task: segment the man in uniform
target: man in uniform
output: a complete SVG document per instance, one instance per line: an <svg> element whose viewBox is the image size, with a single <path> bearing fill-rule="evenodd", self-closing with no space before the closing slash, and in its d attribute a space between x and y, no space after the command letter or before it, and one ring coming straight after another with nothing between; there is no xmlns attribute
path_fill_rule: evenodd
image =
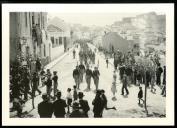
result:
<svg viewBox="0 0 177 128"><path fill-rule="evenodd" d="M75 56L76 52L74 48L73 53L73 59L75 59Z"/></svg>
<svg viewBox="0 0 177 128"><path fill-rule="evenodd" d="M77 89L79 89L80 81L80 76L79 67L77 65L75 70L74 68L73 75L73 77L75 81L75 83L77 87Z"/></svg>
<svg viewBox="0 0 177 128"><path fill-rule="evenodd" d="M106 60L106 65L108 69L108 65L109 61L107 57Z"/></svg>
<svg viewBox="0 0 177 128"><path fill-rule="evenodd" d="M120 81L121 80L123 79L123 75L125 71L125 65L121 65L119 68Z"/></svg>
<svg viewBox="0 0 177 128"><path fill-rule="evenodd" d="M100 73L97 67L95 67L92 75L93 75L94 83L96 88L96 92L98 89L99 79Z"/></svg>
<svg viewBox="0 0 177 128"><path fill-rule="evenodd" d="M86 77L87 89L86 87L85 91L90 91L90 87L92 74L92 70L90 68L89 70L89 65L87 65L86 74L85 79Z"/></svg>
<svg viewBox="0 0 177 128"><path fill-rule="evenodd" d="M80 82L83 82L83 76L85 71L85 67L82 62L81 62L79 66L80 78Z"/></svg>
<svg viewBox="0 0 177 128"><path fill-rule="evenodd" d="M42 118L51 118L53 113L53 105L49 100L49 98L47 94L43 94L42 97L43 101L42 102L38 104L38 113L41 119Z"/></svg>

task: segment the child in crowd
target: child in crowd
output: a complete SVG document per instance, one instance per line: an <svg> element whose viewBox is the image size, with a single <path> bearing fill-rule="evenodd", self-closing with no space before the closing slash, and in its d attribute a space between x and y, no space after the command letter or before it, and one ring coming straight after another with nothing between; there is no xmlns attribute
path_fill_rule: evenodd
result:
<svg viewBox="0 0 177 128"><path fill-rule="evenodd" d="M138 98L139 102L138 103L140 106L140 101L142 100L144 104L144 100L142 99L143 97L143 91L141 86L139 87Z"/></svg>
<svg viewBox="0 0 177 128"><path fill-rule="evenodd" d="M66 101L67 99L68 112L66 113L70 113L70 108L72 101L71 88L69 88L68 87L67 92Z"/></svg>
<svg viewBox="0 0 177 128"><path fill-rule="evenodd" d="M77 89L76 85L75 84L73 87L73 98L75 102L78 98Z"/></svg>

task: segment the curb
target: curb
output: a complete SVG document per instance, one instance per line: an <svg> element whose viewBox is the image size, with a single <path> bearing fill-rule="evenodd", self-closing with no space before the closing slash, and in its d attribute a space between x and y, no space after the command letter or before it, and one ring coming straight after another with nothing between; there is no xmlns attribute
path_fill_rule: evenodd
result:
<svg viewBox="0 0 177 128"><path fill-rule="evenodd" d="M70 53L74 47L73 46L70 50L65 53L54 60L45 66L44 65L44 70L47 69L51 69L53 67L67 55L68 55L69 51Z"/></svg>

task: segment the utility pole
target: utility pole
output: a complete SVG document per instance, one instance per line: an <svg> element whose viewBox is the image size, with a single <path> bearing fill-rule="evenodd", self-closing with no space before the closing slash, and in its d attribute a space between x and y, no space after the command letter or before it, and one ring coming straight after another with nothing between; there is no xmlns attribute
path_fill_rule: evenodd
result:
<svg viewBox="0 0 177 128"><path fill-rule="evenodd" d="M147 99L147 85L146 72L146 64L144 65L145 67L144 66L145 74L145 91L144 104L146 115L148 115L147 104L146 105L147 101L146 103Z"/></svg>

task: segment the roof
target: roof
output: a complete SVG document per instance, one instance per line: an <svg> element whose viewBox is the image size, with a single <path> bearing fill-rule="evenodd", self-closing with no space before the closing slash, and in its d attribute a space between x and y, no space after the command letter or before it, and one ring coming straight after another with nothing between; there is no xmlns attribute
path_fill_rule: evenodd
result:
<svg viewBox="0 0 177 128"><path fill-rule="evenodd" d="M53 25L51 26L55 26L63 31L69 31L69 25L68 24L64 22L65 21L57 17L55 17L49 21L47 27Z"/></svg>

